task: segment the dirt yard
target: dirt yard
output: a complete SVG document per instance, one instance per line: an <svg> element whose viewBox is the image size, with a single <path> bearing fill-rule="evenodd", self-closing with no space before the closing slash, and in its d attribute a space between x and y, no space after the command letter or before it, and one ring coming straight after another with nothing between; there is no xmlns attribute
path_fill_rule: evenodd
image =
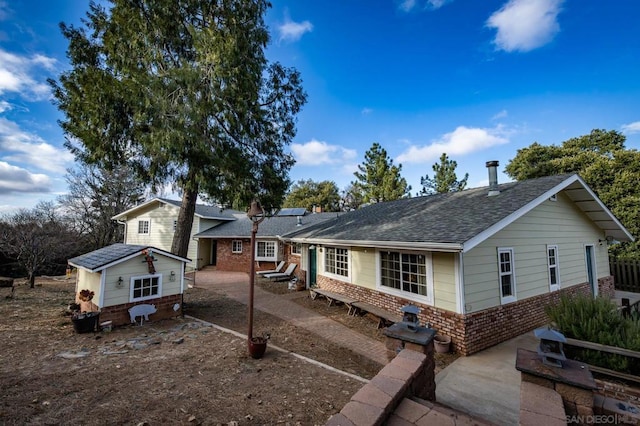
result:
<svg viewBox="0 0 640 426"><path fill-rule="evenodd" d="M117 328L110 332L76 334L67 311L67 305L73 300L74 280L55 279L39 279L34 290L20 281L13 299L7 299L8 289L0 289L0 424L122 424L145 425L168 424L206 425L320 425L341 408L363 384L360 380L329 370L269 347L263 359L255 360L248 356L245 339L218 330L205 323L184 318ZM374 362L262 312L254 314L254 330L269 329L272 337L270 343L360 377L371 378L382 367ZM185 295L186 314L246 334L246 306L210 291L190 288ZM368 317L347 317L345 309L312 301L302 293L288 296L374 338L382 339L382 335ZM451 362L456 356L438 356L439 369ZM285 292L279 288L266 289L276 292Z"/></svg>

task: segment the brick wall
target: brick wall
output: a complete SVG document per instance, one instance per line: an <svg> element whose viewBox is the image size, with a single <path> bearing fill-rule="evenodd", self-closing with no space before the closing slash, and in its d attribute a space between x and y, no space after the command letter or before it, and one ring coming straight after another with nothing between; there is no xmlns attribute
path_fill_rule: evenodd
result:
<svg viewBox="0 0 640 426"><path fill-rule="evenodd" d="M463 355L469 355L522 334L546 324L548 320L544 311L546 305L557 302L561 294L573 295L579 293L590 294L590 284L585 283L512 303L464 315L376 291L323 276L318 276L318 287L343 294L355 299L364 301L401 315L401 308L410 303L420 308L419 319L421 323L437 330L439 334L450 336L456 351ZM598 280L599 294L605 298L613 292L613 277L609 276Z"/></svg>
<svg viewBox="0 0 640 426"><path fill-rule="evenodd" d="M250 239L241 239L242 243L242 253L232 253L232 243L233 239L219 239L217 243L216 256L216 269L222 271L245 272L249 272L251 257L251 252ZM259 269L273 269L273 264L270 262L263 262L264 267Z"/></svg>
<svg viewBox="0 0 640 426"><path fill-rule="evenodd" d="M149 321L156 321L162 319L176 317L182 315L182 294L176 294L155 299L106 307L100 310L100 322L111 320L114 326L122 325L126 325L131 323L128 309L136 305L143 304L150 304L156 306L157 312L149 315ZM173 308L176 303L180 304L180 309L175 312Z"/></svg>

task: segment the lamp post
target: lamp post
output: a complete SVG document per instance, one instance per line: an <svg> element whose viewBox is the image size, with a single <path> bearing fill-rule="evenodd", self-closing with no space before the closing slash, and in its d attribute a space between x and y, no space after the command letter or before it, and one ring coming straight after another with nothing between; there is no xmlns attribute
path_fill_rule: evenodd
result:
<svg viewBox="0 0 640 426"><path fill-rule="evenodd" d="M252 222L251 239L250 245L252 250L250 256L251 262L250 266L249 289L248 326L248 347L251 358L261 358L266 348L267 340L261 337L253 338L253 321L254 299L255 270L256 235L258 230L258 226L265 218L264 210L255 199L252 203L247 215Z"/></svg>

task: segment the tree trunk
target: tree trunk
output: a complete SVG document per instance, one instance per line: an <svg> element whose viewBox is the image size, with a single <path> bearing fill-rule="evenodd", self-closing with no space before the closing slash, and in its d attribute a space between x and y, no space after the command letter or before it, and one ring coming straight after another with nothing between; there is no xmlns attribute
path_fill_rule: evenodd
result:
<svg viewBox="0 0 640 426"><path fill-rule="evenodd" d="M179 212L171 250L173 254L183 257L187 257L189 244L191 237L191 233L198 194L197 184L195 189L192 189L186 184L183 192L182 203Z"/></svg>
<svg viewBox="0 0 640 426"><path fill-rule="evenodd" d="M28 277L30 285L30 288L35 288L35 273L31 272L29 272Z"/></svg>

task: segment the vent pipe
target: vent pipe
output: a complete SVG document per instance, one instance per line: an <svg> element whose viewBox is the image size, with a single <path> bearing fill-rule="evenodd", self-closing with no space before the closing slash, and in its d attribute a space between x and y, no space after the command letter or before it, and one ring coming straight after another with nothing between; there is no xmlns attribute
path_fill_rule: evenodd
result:
<svg viewBox="0 0 640 426"><path fill-rule="evenodd" d="M297 225L295 226L302 226L302 218L301 216L297 216Z"/></svg>
<svg viewBox="0 0 640 426"><path fill-rule="evenodd" d="M500 194L498 187L497 170L499 163L496 159L495 161L490 161L486 162L486 167L488 168L489 182L489 189L488 196L494 196Z"/></svg>

